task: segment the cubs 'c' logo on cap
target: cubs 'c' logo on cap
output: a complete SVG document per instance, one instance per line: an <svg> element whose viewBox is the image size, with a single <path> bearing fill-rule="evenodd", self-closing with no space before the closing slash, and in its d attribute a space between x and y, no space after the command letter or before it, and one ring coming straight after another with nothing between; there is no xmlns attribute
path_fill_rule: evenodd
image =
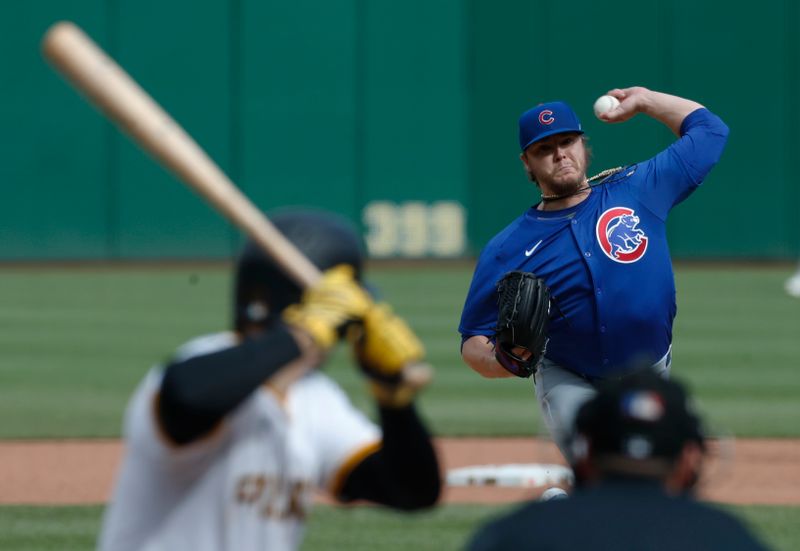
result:
<svg viewBox="0 0 800 551"><path fill-rule="evenodd" d="M544 125L548 125L552 124L555 120L553 116L553 111L549 110L543 110L539 115L538 119L540 123Z"/></svg>
<svg viewBox="0 0 800 551"><path fill-rule="evenodd" d="M596 228L597 240L605 254L613 261L621 263L634 263L643 257L647 248L648 239L643 231L637 227L640 220L633 210L626 207L613 207L608 209L599 217Z"/></svg>

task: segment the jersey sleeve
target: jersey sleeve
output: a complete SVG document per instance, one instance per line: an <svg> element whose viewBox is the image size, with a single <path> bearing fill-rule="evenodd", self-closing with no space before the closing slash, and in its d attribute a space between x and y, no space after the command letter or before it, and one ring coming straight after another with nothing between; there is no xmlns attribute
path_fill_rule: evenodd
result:
<svg viewBox="0 0 800 551"><path fill-rule="evenodd" d="M163 370L159 365L150 370L134 392L128 404L125 415L124 428L123 432L129 448L146 451L147 455L158 456L168 451L167 440L161 436L156 417L156 409L159 389L163 375Z"/></svg>
<svg viewBox="0 0 800 551"><path fill-rule="evenodd" d="M494 335L497 319L496 284L498 277L497 266L491 246L487 246L479 257L462 311L459 328L463 340L476 335Z"/></svg>
<svg viewBox="0 0 800 551"><path fill-rule="evenodd" d="M319 488L333 490L361 460L378 449L381 441L381 429L352 404L342 389L326 376L320 373L314 373L309 376L314 380L303 388L304 396L296 401L297 406L291 410L303 409L300 404L313 405L313 409L306 408L296 415L301 416L319 462L319 477L317 484Z"/></svg>
<svg viewBox="0 0 800 551"><path fill-rule="evenodd" d="M667 148L652 159L639 165L637 171L643 180L633 187L632 191L639 201L663 220L667 217L669 210L682 201L697 188L720 158L727 141L729 130L721 119L703 107L690 113L684 120L681 126L681 137Z"/></svg>

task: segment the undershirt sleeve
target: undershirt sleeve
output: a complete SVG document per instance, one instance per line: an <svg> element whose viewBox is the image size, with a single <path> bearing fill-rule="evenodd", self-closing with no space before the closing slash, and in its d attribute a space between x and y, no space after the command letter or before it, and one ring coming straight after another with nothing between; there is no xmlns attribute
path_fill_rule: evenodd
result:
<svg viewBox="0 0 800 551"><path fill-rule="evenodd" d="M344 480L337 497L344 502L362 499L404 510L410 510L433 506L438 499L441 491L441 477L437 457L428 432L412 404L407 407L398 409L379 408L383 436L381 447L358 463Z"/></svg>
<svg viewBox="0 0 800 551"><path fill-rule="evenodd" d="M240 344L215 352L195 356L171 363L166 366L157 401L157 418L165 434L175 443L181 445L188 444L209 433L219 422L284 365L299 357L302 353L292 335L283 324L276 323L257 336L245 338Z"/></svg>

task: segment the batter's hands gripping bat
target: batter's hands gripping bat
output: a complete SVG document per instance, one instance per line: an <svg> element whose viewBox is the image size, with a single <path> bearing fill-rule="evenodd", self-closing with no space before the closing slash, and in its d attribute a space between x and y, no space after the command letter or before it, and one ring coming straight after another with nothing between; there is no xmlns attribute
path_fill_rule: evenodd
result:
<svg viewBox="0 0 800 551"><path fill-rule="evenodd" d="M302 253L275 228L264 215L232 182L203 150L121 67L104 52L78 27L69 21L55 23L46 33L42 43L43 55L65 78L108 118L167 169L203 196L232 223L244 231L255 241L303 288L310 286L320 278L320 271Z"/></svg>

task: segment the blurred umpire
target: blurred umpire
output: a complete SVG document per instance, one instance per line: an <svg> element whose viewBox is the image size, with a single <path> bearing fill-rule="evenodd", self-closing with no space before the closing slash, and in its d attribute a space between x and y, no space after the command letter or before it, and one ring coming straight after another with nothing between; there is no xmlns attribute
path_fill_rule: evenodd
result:
<svg viewBox="0 0 800 551"><path fill-rule="evenodd" d="M646 370L638 374L603 384L598 394L579 409L571 441L577 488L569 498L530 504L485 526L476 534L469 547L470 551L508 550L677 551L754 551L767 549L732 515L692 499L691 493L700 475L706 447L700 421L689 405L686 392L680 384Z"/></svg>
<svg viewBox="0 0 800 551"><path fill-rule="evenodd" d="M105 513L99 546L102 550L237 551L298 549L315 490L321 489L340 501L367 500L406 511L434 505L440 493L439 467L429 434L414 409L414 395L429 379L420 342L407 325L384 304L375 303L360 284L362 261L361 237L342 219L322 211L290 211L273 217L274 225L324 273L320 283L303 292L253 243L247 245L239 259L236 274L234 330L199 337L182 346L168 364L151 369L133 395L125 414L126 451L110 504ZM380 427L354 408L338 385L319 370L326 354L346 332L359 367L367 376L379 410Z"/></svg>

